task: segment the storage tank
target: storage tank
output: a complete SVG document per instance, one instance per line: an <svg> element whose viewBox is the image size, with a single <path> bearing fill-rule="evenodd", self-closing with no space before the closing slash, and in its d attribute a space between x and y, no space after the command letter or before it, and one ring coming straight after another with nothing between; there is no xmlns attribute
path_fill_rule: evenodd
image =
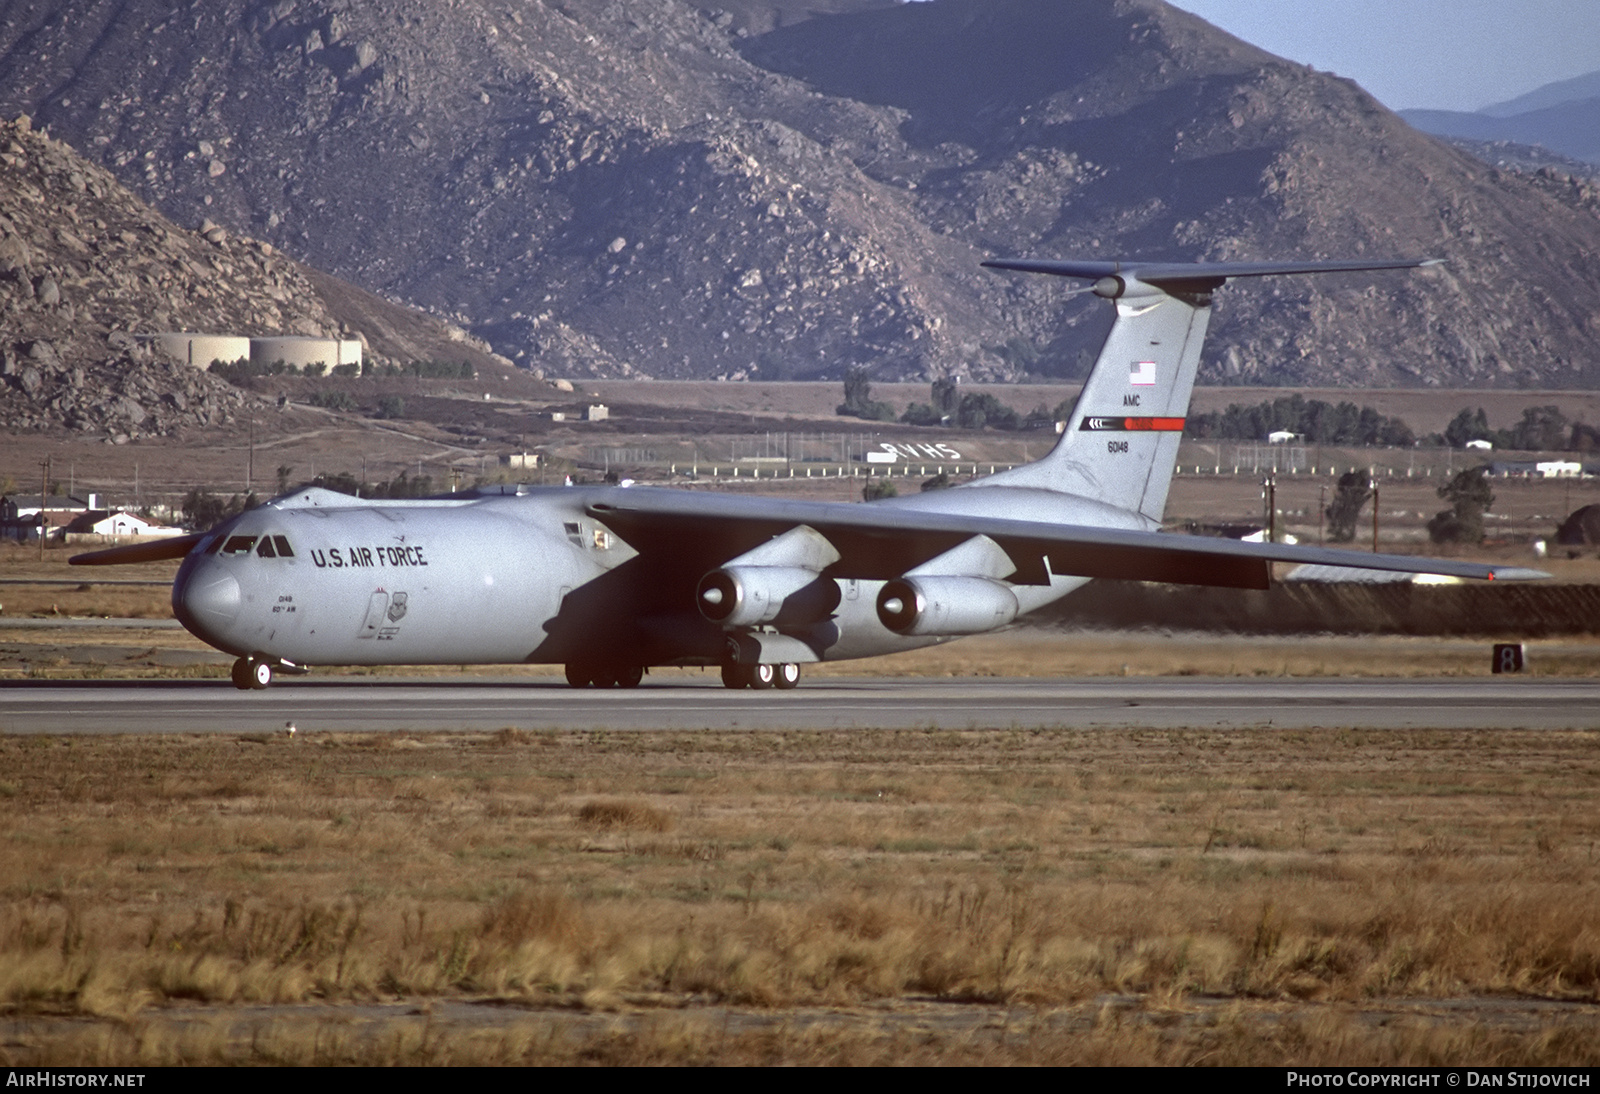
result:
<svg viewBox="0 0 1600 1094"><path fill-rule="evenodd" d="M153 335L153 339L159 349L175 361L205 370L216 360L231 363L252 357L252 340L241 336L201 334L185 332L170 332Z"/></svg>
<svg viewBox="0 0 1600 1094"><path fill-rule="evenodd" d="M269 365L280 360L302 372L307 365L322 364L329 370L341 364L361 364L363 358L360 340L347 340L286 336L249 339L249 357L252 364Z"/></svg>

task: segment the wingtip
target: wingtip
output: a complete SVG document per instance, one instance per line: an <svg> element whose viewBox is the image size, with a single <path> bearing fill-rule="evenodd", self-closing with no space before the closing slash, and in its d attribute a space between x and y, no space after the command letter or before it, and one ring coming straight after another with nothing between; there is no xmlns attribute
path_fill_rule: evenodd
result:
<svg viewBox="0 0 1600 1094"><path fill-rule="evenodd" d="M1489 572L1488 580L1495 581L1529 581L1550 579L1553 575L1547 572L1530 568L1520 567L1496 567Z"/></svg>

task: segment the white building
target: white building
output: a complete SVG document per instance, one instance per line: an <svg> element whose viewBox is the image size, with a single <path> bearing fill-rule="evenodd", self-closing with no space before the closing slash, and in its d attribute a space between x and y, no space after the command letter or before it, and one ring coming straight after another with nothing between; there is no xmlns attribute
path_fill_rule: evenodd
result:
<svg viewBox="0 0 1600 1094"><path fill-rule="evenodd" d="M135 538L148 539L172 538L184 534L182 530L152 523L134 514L118 510L91 510L80 515L62 529L62 539L69 543L113 543Z"/></svg>
<svg viewBox="0 0 1600 1094"><path fill-rule="evenodd" d="M1535 467L1536 473L1546 478L1560 478L1579 477L1583 471L1583 467L1581 463L1575 461L1556 460L1536 462Z"/></svg>

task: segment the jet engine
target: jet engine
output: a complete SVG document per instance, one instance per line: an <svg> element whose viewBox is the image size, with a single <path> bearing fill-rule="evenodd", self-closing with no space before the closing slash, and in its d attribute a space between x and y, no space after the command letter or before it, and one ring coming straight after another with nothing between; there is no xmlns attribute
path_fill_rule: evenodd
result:
<svg viewBox="0 0 1600 1094"><path fill-rule="evenodd" d="M704 576L696 588L696 602L705 619L731 630L767 624L806 625L826 620L840 604L841 594L836 581L820 577L822 571L840 559L837 549L815 530L802 524L729 561Z"/></svg>
<svg viewBox="0 0 1600 1094"><path fill-rule="evenodd" d="M887 629L905 636L950 636L982 633L1010 623L1019 612L1019 604L1012 590L1002 582L983 577L918 575L898 578L885 583L877 600L878 618Z"/></svg>
<svg viewBox="0 0 1600 1094"><path fill-rule="evenodd" d="M729 629L769 624L808 624L827 618L838 607L841 597L837 581L821 578L816 571L799 567L750 566L726 566L706 574L697 586L697 604L704 617Z"/></svg>

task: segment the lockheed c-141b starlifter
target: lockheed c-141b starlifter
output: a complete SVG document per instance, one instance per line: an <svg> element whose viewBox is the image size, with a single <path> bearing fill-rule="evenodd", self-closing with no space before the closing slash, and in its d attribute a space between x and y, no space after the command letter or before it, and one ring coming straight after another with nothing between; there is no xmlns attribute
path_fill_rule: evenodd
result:
<svg viewBox="0 0 1600 1094"><path fill-rule="evenodd" d="M988 267L1082 279L1116 311L1115 321L1058 444L1041 460L948 489L862 504L808 502L640 487L490 487L429 499L378 501L308 487L286 494L200 534L78 556L73 563L93 565L183 557L171 596L177 618L198 638L237 657L232 680L239 688L268 687L276 674L318 665L561 663L572 686L635 687L651 665L719 666L727 687L793 688L805 664L876 656L995 630L1099 577L1266 589L1274 561L1418 572L1482 579L1543 576L1532 571L1471 563L1164 534L1160 527L1215 290L1230 278L1414 268L1426 260L1224 263L995 260Z"/></svg>

